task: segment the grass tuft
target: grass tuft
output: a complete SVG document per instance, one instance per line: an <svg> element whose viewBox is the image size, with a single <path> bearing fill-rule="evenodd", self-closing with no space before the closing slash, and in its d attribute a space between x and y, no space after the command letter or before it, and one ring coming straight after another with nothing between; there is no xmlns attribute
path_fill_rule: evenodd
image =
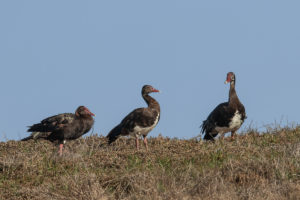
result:
<svg viewBox="0 0 300 200"><path fill-rule="evenodd" d="M10 141L0 143L0 199L55 199L59 200L70 199L204 199L299 199L300 195L300 128L277 128L273 130L269 128L264 134L252 129L238 136L233 142L228 138L211 142L198 141L194 139L185 140L165 138L161 136L149 139L149 149L148 153L143 147L140 151L135 151L134 140L122 138L110 146L104 145L106 139L95 135L69 142L67 142L63 157L58 156L57 152L58 148L48 141L29 142Z"/></svg>

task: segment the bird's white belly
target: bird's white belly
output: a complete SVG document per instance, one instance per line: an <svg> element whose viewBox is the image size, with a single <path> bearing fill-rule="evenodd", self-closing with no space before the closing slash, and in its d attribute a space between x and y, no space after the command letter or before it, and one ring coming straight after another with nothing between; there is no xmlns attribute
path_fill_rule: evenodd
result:
<svg viewBox="0 0 300 200"><path fill-rule="evenodd" d="M229 125L230 125L229 128L232 129L236 129L240 128L240 127L242 124L243 123L241 114L237 111L236 112Z"/></svg>
<svg viewBox="0 0 300 200"><path fill-rule="evenodd" d="M217 127L215 128L217 132L221 133L225 133L238 130L242 124L243 122L241 118L242 117L240 113L237 111L236 111L232 119L231 120L230 124L229 122L229 127Z"/></svg>
<svg viewBox="0 0 300 200"><path fill-rule="evenodd" d="M159 118L159 114L158 114L152 126L146 127L135 126L132 133L130 134L135 136L137 137L142 135L146 135L153 129L154 129L158 122Z"/></svg>

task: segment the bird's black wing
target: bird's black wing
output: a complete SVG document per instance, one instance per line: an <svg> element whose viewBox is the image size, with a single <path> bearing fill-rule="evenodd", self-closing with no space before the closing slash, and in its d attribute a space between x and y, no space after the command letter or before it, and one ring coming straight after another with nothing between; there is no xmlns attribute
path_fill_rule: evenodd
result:
<svg viewBox="0 0 300 200"><path fill-rule="evenodd" d="M61 129L67 125L72 123L75 119L75 115L71 113L65 113L61 114L49 117L43 120L39 123L33 125L29 127L28 132L50 132L57 131Z"/></svg>
<svg viewBox="0 0 300 200"><path fill-rule="evenodd" d="M142 127L149 127L153 125L155 121L158 114L159 114L158 111L152 109L146 108L137 108L127 115L121 122L121 123L112 129L107 136L108 140L109 138L109 143L111 143L117 139L120 135L127 135L131 132L133 132L135 127L137 126Z"/></svg>
<svg viewBox="0 0 300 200"><path fill-rule="evenodd" d="M203 121L202 126L202 133L209 133L216 127L228 127L230 122L230 121L234 115L235 111L230 107L229 106L228 102L226 102L218 105L209 115L205 121Z"/></svg>

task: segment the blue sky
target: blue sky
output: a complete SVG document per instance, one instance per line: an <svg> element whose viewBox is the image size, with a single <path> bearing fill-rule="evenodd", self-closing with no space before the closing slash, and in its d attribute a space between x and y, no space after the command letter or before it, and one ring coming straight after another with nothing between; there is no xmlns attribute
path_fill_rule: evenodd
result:
<svg viewBox="0 0 300 200"><path fill-rule="evenodd" d="M299 88L300 82L300 48L299 1L204 1L87 1L32 1L28 1L0 1L0 8L0 87L1 93L0 140L19 139L28 135L25 128L49 116L65 112L73 112L80 105L85 105L96 114L94 132L105 135L129 113L135 108L146 106L140 95L143 84L150 84L164 93L151 95L158 100L161 106L161 119L158 125L149 135L156 136L160 133L165 136L184 138L189 138L199 135L199 125L218 104L228 100L229 85L223 85L228 71L235 72L237 80L237 92L241 102L245 105L248 118L242 127L253 126L259 128L277 121L283 124L300 122L299 108L300 96Z"/></svg>

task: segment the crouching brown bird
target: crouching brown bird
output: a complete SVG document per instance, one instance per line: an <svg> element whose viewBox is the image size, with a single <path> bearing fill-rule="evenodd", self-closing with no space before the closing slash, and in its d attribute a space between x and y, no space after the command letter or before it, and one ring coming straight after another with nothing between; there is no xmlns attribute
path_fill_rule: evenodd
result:
<svg viewBox="0 0 300 200"><path fill-rule="evenodd" d="M145 108L138 108L134 110L125 117L121 122L121 123L111 130L107 136L109 145L110 144L115 141L118 137L122 136L133 135L136 139L136 145L137 151L139 148L139 136L143 136L144 140L144 144L148 150L147 136L150 131L156 126L160 118L160 106L158 102L148 94L154 92L161 92L149 85L144 85L142 89L142 96L145 101L149 106Z"/></svg>
<svg viewBox="0 0 300 200"><path fill-rule="evenodd" d="M92 116L96 116L84 106L80 106L76 109L75 114L71 113L65 113L52 116L47 118L43 120L39 123L29 126L28 132L33 132L30 136L23 139L20 141L26 141L32 139L36 140L39 139L44 139L48 140L52 142L59 142L59 155L62 155L63 145L67 140L74 140L78 138L88 132L92 127L94 123L94 120Z"/></svg>

